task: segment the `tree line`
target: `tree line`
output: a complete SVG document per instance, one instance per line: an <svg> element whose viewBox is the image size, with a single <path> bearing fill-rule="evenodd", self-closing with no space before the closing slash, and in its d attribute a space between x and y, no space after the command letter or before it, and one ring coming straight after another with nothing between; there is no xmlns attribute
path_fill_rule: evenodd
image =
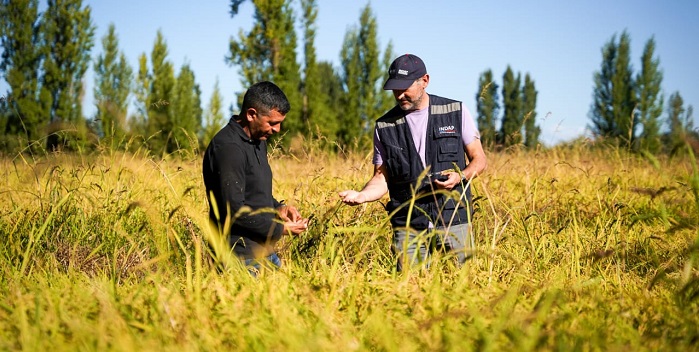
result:
<svg viewBox="0 0 699 352"><path fill-rule="evenodd" d="M646 43L641 58L640 71L634 72L630 52L631 40L628 31L623 31L617 40L616 34L602 47L602 63L599 71L594 73L593 100L589 114L593 133L599 138L633 150L652 153L664 152L673 154L683 151L688 139L697 140L697 133L694 129L692 117L693 109L691 105L685 107L681 94L677 90L668 97L665 118L662 118L665 100L662 88L663 73L660 64L660 60L655 54L656 43L652 36Z"/></svg>
<svg viewBox="0 0 699 352"><path fill-rule="evenodd" d="M0 70L11 88L0 102L0 149L7 151L46 149L84 150L100 145L115 148L142 147L143 143L130 143L140 138L154 155L163 155L200 150L227 121L218 81L205 108L195 74L187 62L177 69L169 58L167 41L159 30L149 55L144 52L138 58L138 67L132 68L120 48L116 28L112 23L101 40L102 52L94 60L90 57L96 29L91 20L91 9L79 0L48 0L46 10L40 14L37 0L1 0L0 14L4 20L0 26L2 53ZM382 48L378 40L378 24L369 3L361 10L358 23L345 31L338 67L327 61L317 60L315 42L318 7L316 0L250 0L254 9L253 27L230 40L226 62L238 71L243 88L262 80L274 81L286 92L292 107L279 144L286 145L296 136L318 140L322 147L331 150L365 146L370 140L373 120L395 104L392 93L381 89L387 68L395 55L390 41ZM693 128L691 121L692 107L685 108L678 91L668 99L668 132L661 132L663 98L660 89L662 73L654 53L654 40L649 40L642 58L642 69L634 78L630 63L628 34L624 32L617 43L615 37L603 48L602 68L594 76L593 104L590 113L593 132L598 137L652 152L678 149L682 140ZM538 146L541 129L536 123L537 90L530 74L515 73L509 65L502 77L502 90L489 69L480 74L476 99L477 121L486 148L520 146L533 149ZM82 113L83 76L91 63L95 73L94 94L96 113L86 118ZM246 0L230 0L230 16L235 19ZM297 27L302 29L302 48L297 48ZM245 92L235 92L238 107ZM131 98L136 109L129 113ZM303 59L300 63L296 54L303 52Z"/></svg>

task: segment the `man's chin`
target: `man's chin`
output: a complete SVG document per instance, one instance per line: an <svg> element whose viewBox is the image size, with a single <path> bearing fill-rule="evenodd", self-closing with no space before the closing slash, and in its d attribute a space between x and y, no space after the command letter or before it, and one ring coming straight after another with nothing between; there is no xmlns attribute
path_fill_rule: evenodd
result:
<svg viewBox="0 0 699 352"><path fill-rule="evenodd" d="M405 111L409 111L414 110L414 105L411 103L400 103L399 105L402 110Z"/></svg>

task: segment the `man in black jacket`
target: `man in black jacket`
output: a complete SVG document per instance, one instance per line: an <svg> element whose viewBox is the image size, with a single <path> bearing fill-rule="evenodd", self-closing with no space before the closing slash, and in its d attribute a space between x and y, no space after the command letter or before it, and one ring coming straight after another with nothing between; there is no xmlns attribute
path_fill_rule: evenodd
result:
<svg viewBox="0 0 699 352"><path fill-rule="evenodd" d="M234 115L226 126L216 134L205 151L203 163L203 175L210 211L210 219L217 227L220 234L226 236L236 255L245 261L246 265L257 265L258 261L265 258L277 266L282 264L273 247L284 234L298 235L307 228L308 220L303 218L295 207L282 204L272 196L272 172L267 158L266 139L280 130L281 124L290 109L290 104L281 89L271 82L259 82L249 88L244 97L240 115Z"/></svg>
<svg viewBox="0 0 699 352"><path fill-rule="evenodd" d="M394 232L392 249L397 256L397 270L401 271L404 266L426 261L435 250L453 251L461 264L473 252L473 241L470 224L472 214L470 180L486 168L487 162L480 140L480 136L472 117L461 102L425 93L430 80L423 61L415 55L407 54L395 59L389 69L389 76L383 88L393 92L397 105L376 121L374 139L374 174L361 191L348 190L338 193L343 202L352 206L380 199L388 192L390 199L386 207L391 216L391 222Z"/></svg>

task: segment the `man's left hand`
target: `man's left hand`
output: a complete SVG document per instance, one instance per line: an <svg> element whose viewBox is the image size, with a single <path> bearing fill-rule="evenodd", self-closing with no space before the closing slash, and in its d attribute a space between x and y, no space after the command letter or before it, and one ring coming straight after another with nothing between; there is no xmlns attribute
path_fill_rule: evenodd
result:
<svg viewBox="0 0 699 352"><path fill-rule="evenodd" d="M446 173L442 173L442 175L448 175L448 179L444 181L440 181L436 180L434 182L435 186L439 189L445 189L450 190L457 186L461 181L461 177L459 173L457 172L444 172Z"/></svg>
<svg viewBox="0 0 699 352"><path fill-rule="evenodd" d="M284 205L276 209L279 211L279 215L282 220L285 221L297 222L303 220L303 219L300 213L295 206Z"/></svg>

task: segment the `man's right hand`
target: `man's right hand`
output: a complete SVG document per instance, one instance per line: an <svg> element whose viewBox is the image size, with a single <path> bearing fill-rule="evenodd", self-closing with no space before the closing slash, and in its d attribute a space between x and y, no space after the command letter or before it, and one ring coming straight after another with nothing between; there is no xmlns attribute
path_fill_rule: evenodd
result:
<svg viewBox="0 0 699 352"><path fill-rule="evenodd" d="M352 205L352 206L361 204L365 202L366 202L366 196L360 192L359 192L352 190L345 190L347 191L342 191L338 193L341 199L345 204Z"/></svg>
<svg viewBox="0 0 699 352"><path fill-rule="evenodd" d="M308 219L300 219L302 220L294 221L288 221L284 222L284 233L296 235L300 234L308 228Z"/></svg>

